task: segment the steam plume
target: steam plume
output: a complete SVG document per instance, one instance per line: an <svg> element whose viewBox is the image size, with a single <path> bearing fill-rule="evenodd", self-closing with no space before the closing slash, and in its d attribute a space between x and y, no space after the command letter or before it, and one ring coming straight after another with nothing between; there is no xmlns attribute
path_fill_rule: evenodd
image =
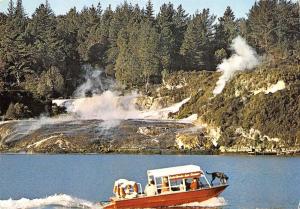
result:
<svg viewBox="0 0 300 209"><path fill-rule="evenodd" d="M234 53L233 54L230 58L226 59L224 59L222 63L217 66L218 71L219 71L223 72L216 84L216 86L213 92L214 95L221 93L225 86L226 82L230 80L235 74L235 73L239 71L250 70L257 66L260 62L260 60L257 54L253 48L247 44L245 40L242 37L238 36L232 41L231 47Z"/></svg>
<svg viewBox="0 0 300 209"><path fill-rule="evenodd" d="M74 94L75 97L80 98L85 97L87 93L93 94L89 96L91 96L95 94L100 94L109 89L113 89L114 82L113 80L105 76L103 76L103 73L101 69L95 69L88 65L87 65L83 67L86 73L85 76L85 82L78 87L75 91Z"/></svg>

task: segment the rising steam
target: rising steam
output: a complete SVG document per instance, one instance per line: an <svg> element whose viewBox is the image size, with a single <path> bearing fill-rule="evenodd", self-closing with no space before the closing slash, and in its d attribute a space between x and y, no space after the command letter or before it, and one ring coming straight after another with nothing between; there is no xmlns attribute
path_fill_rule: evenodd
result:
<svg viewBox="0 0 300 209"><path fill-rule="evenodd" d="M250 70L256 67L260 62L260 61L259 57L254 49L246 43L245 39L239 36L237 36L232 42L231 47L233 51L233 55L229 58L228 59L224 59L222 63L217 66L218 71L222 72L223 73L220 77L216 84L216 86L212 93L215 95L220 94L224 88L227 81L229 81L235 74L235 73L239 71Z"/></svg>
<svg viewBox="0 0 300 209"><path fill-rule="evenodd" d="M91 96L95 94L100 94L104 92L106 90L113 88L114 84L113 80L105 76L103 76L103 71L100 69L93 69L90 65L86 65L82 68L86 71L85 78L85 82L80 85L75 91L73 95L78 98L85 97L90 92Z"/></svg>

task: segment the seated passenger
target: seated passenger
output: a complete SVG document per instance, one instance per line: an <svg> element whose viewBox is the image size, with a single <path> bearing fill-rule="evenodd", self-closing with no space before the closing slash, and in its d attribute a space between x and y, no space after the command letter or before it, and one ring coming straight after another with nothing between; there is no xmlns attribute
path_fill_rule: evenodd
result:
<svg viewBox="0 0 300 209"><path fill-rule="evenodd" d="M152 179L146 186L144 192L146 195L147 196L153 196L157 194L156 185L155 187L154 182Z"/></svg>
<svg viewBox="0 0 300 209"><path fill-rule="evenodd" d="M164 193L165 192L169 192L169 185L167 177L164 177L163 179L161 192Z"/></svg>
<svg viewBox="0 0 300 209"><path fill-rule="evenodd" d="M195 177L190 185L190 189L194 191L195 190L199 189L199 185L197 177L196 179Z"/></svg>

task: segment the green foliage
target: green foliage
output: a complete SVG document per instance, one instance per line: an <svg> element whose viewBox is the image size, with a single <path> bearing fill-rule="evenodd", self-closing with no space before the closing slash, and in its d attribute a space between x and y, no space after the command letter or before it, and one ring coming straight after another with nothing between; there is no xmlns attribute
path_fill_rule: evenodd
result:
<svg viewBox="0 0 300 209"><path fill-rule="evenodd" d="M164 4L161 6L160 11L157 18L159 30L160 38L159 36L160 44L159 42L160 47L159 50L160 56L160 60L162 67L162 69L165 69L169 71L169 72L173 70L174 63L175 49L175 26L173 18L174 18L175 12L174 7L173 9L173 4L169 3L170 4Z"/></svg>
<svg viewBox="0 0 300 209"><path fill-rule="evenodd" d="M140 65L143 79L146 84L146 90L147 92L151 76L154 76L159 74L159 55L156 53L159 49L159 43L158 39L159 35L154 27L152 27L152 24L148 21L142 25L139 35L139 48L137 56L139 57Z"/></svg>
<svg viewBox="0 0 300 209"><path fill-rule="evenodd" d="M231 54L230 49L230 45L233 39L238 35L238 31L239 27L238 28L238 23L235 19L234 13L233 12L230 7L227 7L222 17L218 18L219 23L215 25L215 31L216 29L215 36L215 41L216 51L215 53L216 63L220 63L220 62L223 58L227 58Z"/></svg>
<svg viewBox="0 0 300 209"><path fill-rule="evenodd" d="M268 65L275 66L279 64L284 64L299 63L299 58L295 55L299 51L298 44L300 37L299 7L296 2L288 1L284 0L280 1L274 0L268 0L266 1L261 1L255 2L254 6L250 10L247 21L248 38L252 45L256 47L260 52L266 53L269 59L267 59Z"/></svg>
<svg viewBox="0 0 300 209"><path fill-rule="evenodd" d="M203 9L202 13L197 13L194 17L190 22L188 26L187 30L185 34L183 43L181 47L181 54L184 56L186 65L191 69L195 70L198 69L203 69L210 70L212 65L212 60L213 56L211 53L213 52L212 48L213 44L212 45L213 37L213 24L215 20L215 16L209 14L209 9Z"/></svg>
<svg viewBox="0 0 300 209"><path fill-rule="evenodd" d="M53 98L54 96L61 95L64 89L64 80L57 68L53 67L52 67L47 71L45 71L42 73L37 86L37 93L42 96L47 97L51 97Z"/></svg>

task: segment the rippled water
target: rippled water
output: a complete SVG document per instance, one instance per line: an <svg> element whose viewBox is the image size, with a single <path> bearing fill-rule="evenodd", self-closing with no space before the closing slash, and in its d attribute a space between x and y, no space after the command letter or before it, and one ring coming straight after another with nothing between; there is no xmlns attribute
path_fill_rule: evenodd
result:
<svg viewBox="0 0 300 209"><path fill-rule="evenodd" d="M112 192L113 181L119 178L126 178L138 181L145 185L147 169L151 169L188 164L196 164L208 171L224 171L229 177L229 187L221 194L221 198L208 202L206 206L216 206L221 203L222 208L243 208L247 209L258 208L274 208L297 209L300 199L300 157L273 157L263 156L259 157L247 156L203 156L194 155L190 156L160 155L0 155L0 209L7 208L102 208L95 203L108 199Z"/></svg>

